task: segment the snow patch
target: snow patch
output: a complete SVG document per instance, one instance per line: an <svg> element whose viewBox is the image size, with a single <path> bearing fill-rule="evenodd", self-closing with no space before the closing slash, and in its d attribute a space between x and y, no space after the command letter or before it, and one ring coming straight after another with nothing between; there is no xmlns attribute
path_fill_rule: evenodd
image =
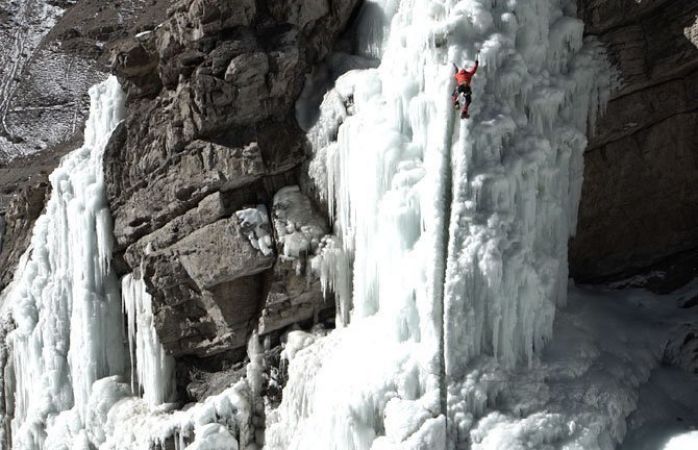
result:
<svg viewBox="0 0 698 450"><path fill-rule="evenodd" d="M694 432L685 433L679 436L674 437L664 446L663 450L692 450L698 447L698 431L692 431Z"/></svg>
<svg viewBox="0 0 698 450"><path fill-rule="evenodd" d="M240 222L241 229L246 233L249 240L253 247L261 252L267 257L273 253L268 214L266 206L260 204L253 208L247 208L236 212L235 214Z"/></svg>
<svg viewBox="0 0 698 450"><path fill-rule="evenodd" d="M273 221L277 240L281 248L283 257L293 259L304 258L315 254L321 239L326 232L325 227L314 212L310 201L300 190L299 186L288 186L279 190L274 196Z"/></svg>

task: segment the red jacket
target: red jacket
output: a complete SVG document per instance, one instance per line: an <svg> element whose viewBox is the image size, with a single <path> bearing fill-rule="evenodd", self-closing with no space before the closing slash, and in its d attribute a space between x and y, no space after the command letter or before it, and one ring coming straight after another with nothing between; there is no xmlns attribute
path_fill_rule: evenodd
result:
<svg viewBox="0 0 698 450"><path fill-rule="evenodd" d="M470 85L471 80L477 70L479 65L479 61L477 59L474 66L471 70L461 69L459 71L456 65L456 72L455 76L454 76L456 80L458 85Z"/></svg>

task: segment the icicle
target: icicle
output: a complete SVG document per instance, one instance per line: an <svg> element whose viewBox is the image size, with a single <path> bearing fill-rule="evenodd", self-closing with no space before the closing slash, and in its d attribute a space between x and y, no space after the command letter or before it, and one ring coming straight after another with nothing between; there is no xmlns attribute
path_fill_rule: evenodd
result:
<svg viewBox="0 0 698 450"><path fill-rule="evenodd" d="M131 387L133 392L138 394L142 391L143 397L151 407L173 400L175 392L174 367L174 358L166 353L160 342L153 322L152 303L152 297L147 293L145 283L129 274L122 279L122 300L127 319L127 327L130 359L131 365Z"/></svg>
<svg viewBox="0 0 698 450"><path fill-rule="evenodd" d="M341 244L337 244L337 238L332 236L325 236L320 245L320 254L312 259L311 263L314 271L319 274L324 295L326 299L331 291L335 294L337 315L336 322L338 326L344 326L348 324L350 320L351 302L351 263L350 254L341 248Z"/></svg>

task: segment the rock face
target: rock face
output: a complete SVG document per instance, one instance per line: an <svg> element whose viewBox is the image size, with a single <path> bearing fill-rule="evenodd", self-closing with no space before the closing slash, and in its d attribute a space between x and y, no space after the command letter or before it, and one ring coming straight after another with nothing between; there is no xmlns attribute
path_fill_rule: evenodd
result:
<svg viewBox="0 0 698 450"><path fill-rule="evenodd" d="M123 255L123 271L140 270L152 295L157 330L166 349L179 358L205 357L242 348L255 327L267 334L295 322L311 319L323 309L324 301L317 279L308 271L306 261L317 248L318 236L328 231L325 218L316 212L310 200L296 188L280 189L298 183L298 170L305 158L305 135L295 122L294 104L303 87L306 73L328 54L356 7L356 0L292 0L219 2L213 0L173 1L162 26L117 43L111 51L111 65L128 94L128 119L112 138L105 160L108 196L114 216L117 251Z"/></svg>
<svg viewBox="0 0 698 450"><path fill-rule="evenodd" d="M647 266L666 256L698 247L698 108L698 3L660 0L579 0L579 15L585 20L587 33L599 36L607 45L611 59L619 69L623 83L612 99L585 156L585 172L577 235L570 247L570 271L577 280L588 280Z"/></svg>

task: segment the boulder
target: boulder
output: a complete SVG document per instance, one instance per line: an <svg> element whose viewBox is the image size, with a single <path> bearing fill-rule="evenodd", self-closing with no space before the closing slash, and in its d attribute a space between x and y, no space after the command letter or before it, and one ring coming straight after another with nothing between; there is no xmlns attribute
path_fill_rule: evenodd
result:
<svg viewBox="0 0 698 450"><path fill-rule="evenodd" d="M146 248L141 267L149 289L153 294L153 306L159 335L164 347L174 355L193 354L208 356L244 345L259 308L258 298L262 290L264 277L258 276L274 264L274 256L264 254L252 246L235 216L216 221L198 229L172 245L155 250L152 246Z"/></svg>

